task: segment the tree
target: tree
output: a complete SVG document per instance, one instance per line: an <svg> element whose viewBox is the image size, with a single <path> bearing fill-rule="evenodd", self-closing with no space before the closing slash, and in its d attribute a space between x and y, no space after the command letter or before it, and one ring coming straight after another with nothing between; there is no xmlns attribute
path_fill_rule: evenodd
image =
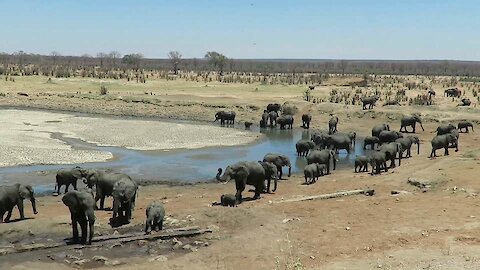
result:
<svg viewBox="0 0 480 270"><path fill-rule="evenodd" d="M214 51L211 51L206 53L205 57L209 62L210 64L214 66L214 68L218 68L220 75L223 75L223 71L227 60L228 58L223 55L219 53Z"/></svg>
<svg viewBox="0 0 480 270"><path fill-rule="evenodd" d="M96 56L100 61L100 66L103 67L105 59L108 58L108 54L107 54L103 52L99 52L99 54L98 52Z"/></svg>
<svg viewBox="0 0 480 270"><path fill-rule="evenodd" d="M177 51L171 51L168 53L168 57L172 65L174 72L175 75L178 74L178 67L180 63L182 55Z"/></svg>
<svg viewBox="0 0 480 270"><path fill-rule="evenodd" d="M88 54L84 54L80 56L80 57L82 61L83 66L85 67L87 64L88 59L92 58L92 56Z"/></svg>
<svg viewBox="0 0 480 270"><path fill-rule="evenodd" d="M121 56L121 54L117 51L111 51L109 54L109 58L110 58L112 62L112 66L115 67L116 67L117 61Z"/></svg>
<svg viewBox="0 0 480 270"><path fill-rule="evenodd" d="M51 56L53 60L53 64L55 65L58 59L61 55L60 53L56 51L52 51L50 54L50 56Z"/></svg>
<svg viewBox="0 0 480 270"><path fill-rule="evenodd" d="M123 56L122 61L122 63L129 65L135 69L136 70L138 70L142 59L143 57L143 55L139 53L134 53L132 54L128 54Z"/></svg>
<svg viewBox="0 0 480 270"><path fill-rule="evenodd" d="M348 65L348 61L344 60L340 60L340 63L339 64L342 71L342 76L346 75L345 74L345 69L346 69Z"/></svg>

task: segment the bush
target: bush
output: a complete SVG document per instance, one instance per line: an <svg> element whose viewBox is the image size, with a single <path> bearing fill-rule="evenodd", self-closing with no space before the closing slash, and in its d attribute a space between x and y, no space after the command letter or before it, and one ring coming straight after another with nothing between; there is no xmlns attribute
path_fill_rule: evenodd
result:
<svg viewBox="0 0 480 270"><path fill-rule="evenodd" d="M282 107L282 113L286 115L294 115L298 112L298 108L295 105L288 102L285 102Z"/></svg>
<svg viewBox="0 0 480 270"><path fill-rule="evenodd" d="M107 87L102 85L100 88L100 95L106 95L108 93L108 89L106 88Z"/></svg>

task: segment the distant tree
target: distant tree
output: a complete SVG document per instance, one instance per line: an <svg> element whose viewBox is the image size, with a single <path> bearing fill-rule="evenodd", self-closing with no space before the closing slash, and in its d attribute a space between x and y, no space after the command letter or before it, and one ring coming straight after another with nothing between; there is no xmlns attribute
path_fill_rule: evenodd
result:
<svg viewBox="0 0 480 270"><path fill-rule="evenodd" d="M115 67L116 67L117 63L117 58L118 60L121 56L121 54L117 51L111 51L109 54L109 58L110 58L112 62L112 66Z"/></svg>
<svg viewBox="0 0 480 270"><path fill-rule="evenodd" d="M93 57L92 56L88 54L84 54L80 56L83 66L86 66L89 59Z"/></svg>
<svg viewBox="0 0 480 270"><path fill-rule="evenodd" d="M349 63L347 62L349 61L344 60L340 60L339 64L340 66L341 71L342 69L342 76L346 75L345 74L345 71Z"/></svg>
<svg viewBox="0 0 480 270"><path fill-rule="evenodd" d="M174 74L178 74L178 71L179 65L181 61L182 55L177 51L171 51L168 53L168 57L173 68Z"/></svg>
<svg viewBox="0 0 480 270"><path fill-rule="evenodd" d="M100 60L100 66L103 67L104 65L104 63L105 59L109 57L107 53L102 52L98 52L100 53L97 53L96 57Z"/></svg>
<svg viewBox="0 0 480 270"><path fill-rule="evenodd" d="M53 64L55 65L58 59L61 55L60 53L56 51L52 51L50 54L51 58L52 56Z"/></svg>
<svg viewBox="0 0 480 270"><path fill-rule="evenodd" d="M223 55L219 53L214 51L211 51L206 53L205 57L208 61L213 67L218 69L220 73L220 75L223 75L224 68L227 60L228 58Z"/></svg>
<svg viewBox="0 0 480 270"><path fill-rule="evenodd" d="M192 62L194 70L195 71L197 71L198 63L198 59L197 58L193 58Z"/></svg>
<svg viewBox="0 0 480 270"><path fill-rule="evenodd" d="M126 64L130 66L136 70L138 70L142 59L143 57L143 55L139 53L134 53L132 54L128 54L123 56L122 61L122 63Z"/></svg>

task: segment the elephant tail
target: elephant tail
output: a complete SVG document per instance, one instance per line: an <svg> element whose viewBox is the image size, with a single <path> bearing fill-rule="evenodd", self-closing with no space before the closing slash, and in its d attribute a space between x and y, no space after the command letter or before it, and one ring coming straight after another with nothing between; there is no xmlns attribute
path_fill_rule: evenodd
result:
<svg viewBox="0 0 480 270"><path fill-rule="evenodd" d="M277 188L278 175L275 175L274 180L274 186L272 190L272 192L274 192L278 189Z"/></svg>

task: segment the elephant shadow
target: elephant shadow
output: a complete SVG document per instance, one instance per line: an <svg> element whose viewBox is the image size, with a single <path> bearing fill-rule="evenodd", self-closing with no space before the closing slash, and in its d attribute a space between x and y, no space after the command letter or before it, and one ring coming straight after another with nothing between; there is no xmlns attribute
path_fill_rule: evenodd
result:
<svg viewBox="0 0 480 270"><path fill-rule="evenodd" d="M110 223L109 223L112 228L117 228L130 223L126 216L118 216L114 218L110 218Z"/></svg>

